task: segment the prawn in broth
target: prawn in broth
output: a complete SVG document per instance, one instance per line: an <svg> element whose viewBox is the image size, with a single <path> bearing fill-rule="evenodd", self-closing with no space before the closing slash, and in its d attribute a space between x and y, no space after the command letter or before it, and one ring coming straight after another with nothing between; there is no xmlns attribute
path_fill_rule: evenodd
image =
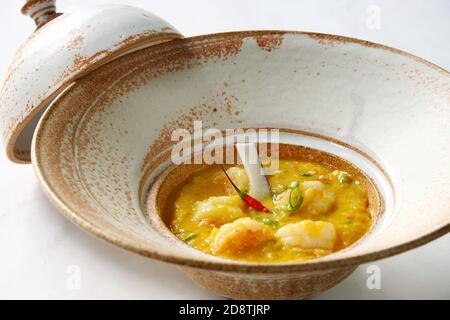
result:
<svg viewBox="0 0 450 320"><path fill-rule="evenodd" d="M249 192L249 180L243 165L225 165L226 175L220 165L182 165L175 168L166 179L161 188L163 196L158 197L160 215L167 226L180 240L197 249L209 254L236 260L265 263L299 261L322 257L350 246L360 239L369 231L380 209L380 203L377 191L369 178L353 165L335 156L316 150L303 147L280 145L279 169L275 174L267 176L272 195L259 200L271 212L263 212L254 208L243 200L232 184L229 179L244 193Z"/></svg>

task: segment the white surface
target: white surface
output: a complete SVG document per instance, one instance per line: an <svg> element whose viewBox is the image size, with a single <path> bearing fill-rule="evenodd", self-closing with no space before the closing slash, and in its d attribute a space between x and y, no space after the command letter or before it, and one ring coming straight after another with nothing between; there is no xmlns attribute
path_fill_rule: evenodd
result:
<svg viewBox="0 0 450 320"><path fill-rule="evenodd" d="M43 194L30 165L15 165L7 161L2 151L0 160L0 298L121 298L174 299L213 299L219 297L195 285L173 266L144 258L111 246L81 231L62 216L52 207ZM405 50L429 60L450 70L450 0L417 1L388 0L384 1L338 1L334 0L310 1L259 1L255 0L201 1L164 1L124 0L119 2L143 7L167 20L187 36L215 32L251 29L285 29L314 31L346 35L382 43ZM316 298L425 298L450 299L450 234L429 244L409 252L374 263L381 269L381 289L369 290L366 285L368 264L361 266L353 275L336 287L321 294ZM21 1L0 1L0 25L3 29L2 38L4 44L0 53L0 73L4 74L15 49L34 28L32 20L19 14ZM101 3L118 1L58 0L57 7L61 11L73 4ZM377 29L377 9L379 13L379 29Z"/></svg>

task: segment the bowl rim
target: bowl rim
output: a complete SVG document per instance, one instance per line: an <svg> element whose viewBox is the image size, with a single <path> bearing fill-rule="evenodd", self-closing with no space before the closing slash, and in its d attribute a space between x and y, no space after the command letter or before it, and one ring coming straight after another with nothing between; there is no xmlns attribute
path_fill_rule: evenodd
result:
<svg viewBox="0 0 450 320"><path fill-rule="evenodd" d="M57 210L83 230L113 245L146 257L152 258L181 266L219 271L227 271L249 273L285 273L333 269L352 266L392 256L425 244L450 232L450 222L439 227L410 241L380 250L358 255L353 257L332 260L314 259L310 260L284 263L256 263L232 260L209 261L198 259L187 258L165 253L161 250L144 248L138 243L119 236L105 229L99 227L79 215L74 211L59 197L46 178L44 171L45 165L37 152L42 141L41 132L55 109L51 104L43 114L36 128L32 141L31 152L32 164L44 193ZM316 38L320 40L331 40L340 43L356 43L371 48L383 49L409 58L424 64L450 78L450 72L439 66L421 58L401 50L376 43L351 37L321 33L298 31L263 30L255 31L239 31L220 33L214 33L180 39L163 43L146 49L150 50L176 42L187 44L219 37L225 37L240 36L245 37L271 35L304 35ZM65 96L74 83L61 93L54 103Z"/></svg>

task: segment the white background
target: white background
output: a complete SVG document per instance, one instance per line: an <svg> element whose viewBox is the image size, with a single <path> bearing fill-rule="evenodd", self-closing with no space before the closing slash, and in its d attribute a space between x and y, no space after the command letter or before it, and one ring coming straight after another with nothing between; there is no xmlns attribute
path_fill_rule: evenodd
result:
<svg viewBox="0 0 450 320"><path fill-rule="evenodd" d="M30 165L16 165L7 161L2 148L0 155L0 298L83 298L214 299L219 297L195 285L174 266L144 258L111 246L83 232L64 218L52 207L43 194ZM71 6L101 3L125 3L142 7L166 19L186 36L236 30L267 29L281 29L313 31L351 36L377 42L408 51L450 70L450 0L382 0L340 0L301 1L297 0L189 0L127 1L57 0L58 11L62 12ZM315 297L320 299L331 298L345 299L352 298L425 298L450 299L450 234L415 250L374 263L381 268L381 290L369 290L366 285L368 265L363 265L349 278L334 288ZM24 1L0 0L0 27L2 44L0 48L0 74L4 74L16 48L35 29L32 20L20 14L20 7ZM368 23L370 9L380 9L379 29ZM71 279L79 273L80 285L74 287Z"/></svg>

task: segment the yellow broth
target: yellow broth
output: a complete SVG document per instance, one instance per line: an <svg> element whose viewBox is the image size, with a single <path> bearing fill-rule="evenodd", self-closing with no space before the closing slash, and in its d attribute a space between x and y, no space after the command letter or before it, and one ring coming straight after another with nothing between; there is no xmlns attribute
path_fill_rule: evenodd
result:
<svg viewBox="0 0 450 320"><path fill-rule="evenodd" d="M177 187L167 199L163 214L170 229L176 236L191 246L206 253L231 259L258 262L282 262L306 260L321 257L349 246L362 237L369 229L372 223L372 215L369 209L368 193L363 183L350 174L327 165L309 161L287 159L279 161L279 169L276 174L267 177L274 197L261 201L272 213L258 212L250 207L241 199L228 181L220 166L210 166L194 173ZM242 180L246 178L245 172L239 165L231 168L227 167L233 181L244 189L248 187ZM299 207L300 197L302 201Z"/></svg>

